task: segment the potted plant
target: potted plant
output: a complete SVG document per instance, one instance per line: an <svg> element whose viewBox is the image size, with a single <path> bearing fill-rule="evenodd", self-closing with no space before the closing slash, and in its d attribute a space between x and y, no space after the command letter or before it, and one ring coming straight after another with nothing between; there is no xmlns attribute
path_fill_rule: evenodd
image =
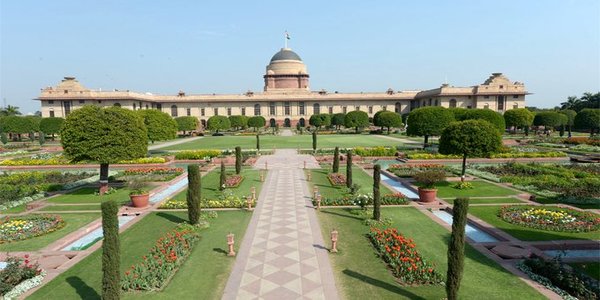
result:
<svg viewBox="0 0 600 300"><path fill-rule="evenodd" d="M130 190L129 195L132 203L134 207L144 207L148 206L149 200L149 192L145 187L144 183L140 181L134 180L129 183L129 188Z"/></svg>
<svg viewBox="0 0 600 300"><path fill-rule="evenodd" d="M425 170L427 171L418 172L413 175L413 179L423 185L418 188L419 200L422 202L434 202L436 198L437 190L435 187L435 184L444 180L445 180L445 172L442 170Z"/></svg>

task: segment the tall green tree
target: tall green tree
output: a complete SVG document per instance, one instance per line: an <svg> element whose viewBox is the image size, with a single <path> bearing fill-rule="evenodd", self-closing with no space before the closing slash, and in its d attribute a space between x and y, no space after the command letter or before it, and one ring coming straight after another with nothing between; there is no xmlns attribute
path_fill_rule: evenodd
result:
<svg viewBox="0 0 600 300"><path fill-rule="evenodd" d="M340 155L339 151L339 147L336 146L334 151L334 155L332 168L332 172L334 173L338 173L339 171L339 165L340 159L339 155Z"/></svg>
<svg viewBox="0 0 600 300"><path fill-rule="evenodd" d="M188 217L190 224L194 225L199 223L201 205L200 207L201 193L201 176L200 172L199 165L195 164L189 164L187 168L188 174L188 187L186 197L188 209Z"/></svg>
<svg viewBox="0 0 600 300"><path fill-rule="evenodd" d="M353 183L352 174L352 164L353 166L352 159L352 149L348 149L347 151L347 155L346 179L346 184L347 188L351 188Z"/></svg>
<svg viewBox="0 0 600 300"><path fill-rule="evenodd" d="M590 130L590 136L592 136L596 133L600 131L600 109L593 109L587 108L580 111L575 117L574 122L575 128L587 130Z"/></svg>
<svg viewBox="0 0 600 300"><path fill-rule="evenodd" d="M213 116L208 119L208 123L207 125L208 129L217 133L221 130L226 130L230 128L231 124L228 118L224 116Z"/></svg>
<svg viewBox="0 0 600 300"><path fill-rule="evenodd" d="M45 133L44 133L40 131L39 133L38 131L38 137L39 135L38 139L39 145L42 146L44 145L46 140L45 137Z"/></svg>
<svg viewBox="0 0 600 300"><path fill-rule="evenodd" d="M309 124L316 127L320 129L323 126L330 126L331 124L331 115L327 114L316 114L311 116L309 120Z"/></svg>
<svg viewBox="0 0 600 300"><path fill-rule="evenodd" d="M46 118L42 118L40 122L40 130L46 134L47 135L51 135L51 139L54 140L54 135L59 133L62 126L64 122L64 118L56 117L48 117Z"/></svg>
<svg viewBox="0 0 600 300"><path fill-rule="evenodd" d="M102 228L103 232L102 253L102 299L119 300L121 287L120 282L120 249L118 219L118 215L119 205L113 200L112 200L101 203L102 217Z"/></svg>
<svg viewBox="0 0 600 300"><path fill-rule="evenodd" d="M573 128L575 118L577 114L574 110L567 109L565 110L561 110L560 113L565 115L566 117L567 115L567 121L565 125L567 126L568 132L568 137L571 137L572 135L572 126Z"/></svg>
<svg viewBox="0 0 600 300"><path fill-rule="evenodd" d="M256 148L258 153L260 153L260 135L258 134L256 134Z"/></svg>
<svg viewBox="0 0 600 300"><path fill-rule="evenodd" d="M463 117L463 120L485 120L489 122L493 125L498 129L500 133L504 133L506 126L504 118L501 114L495 111L488 109L469 109Z"/></svg>
<svg viewBox="0 0 600 300"><path fill-rule="evenodd" d="M86 161L94 161L100 163L101 194L107 189L109 164L116 163L122 160L127 160L145 157L147 153L148 140L146 128L141 117L133 111L117 107L102 108L92 105L87 105L73 111L65 120L60 132L62 145L65 156L75 162Z"/></svg>
<svg viewBox="0 0 600 300"><path fill-rule="evenodd" d="M266 122L265 118L261 116L254 116L249 118L247 123L249 127L253 127L255 132L256 130L257 132L258 128L261 128L265 126Z"/></svg>
<svg viewBox="0 0 600 300"><path fill-rule="evenodd" d="M373 200L374 202L373 219L377 221L380 221L381 217L381 210L380 187L380 177L381 167L379 164L375 164L374 168L373 179Z"/></svg>
<svg viewBox="0 0 600 300"><path fill-rule="evenodd" d="M242 160L243 160L241 148L242 147L239 146L235 147L235 159L236 157L235 166L236 174L240 175L242 168Z"/></svg>
<svg viewBox="0 0 600 300"><path fill-rule="evenodd" d="M239 130L244 128L248 126L248 118L247 116L237 115L233 115L228 117L232 128Z"/></svg>
<svg viewBox="0 0 600 300"><path fill-rule="evenodd" d="M442 107L433 106L418 108L410 112L407 121L407 134L410 136L424 136L424 148L428 146L428 140L429 136L439 136L448 125L455 120L452 112Z"/></svg>
<svg viewBox="0 0 600 300"><path fill-rule="evenodd" d="M466 119L467 114L469 110L469 109L459 107L456 107L447 109L454 115L454 119L457 121L461 121Z"/></svg>
<svg viewBox="0 0 600 300"><path fill-rule="evenodd" d="M226 177L226 169L225 165L224 160L221 160L220 171L220 177L219 186L219 190L223 191L225 189Z"/></svg>
<svg viewBox="0 0 600 300"><path fill-rule="evenodd" d="M198 129L198 127L199 123L197 118L192 116L180 116L182 117L177 117L174 119L176 122L178 127L178 131L182 131L185 136L186 132L190 132Z"/></svg>
<svg viewBox="0 0 600 300"><path fill-rule="evenodd" d="M1 141L3 145L6 145L8 143L8 139L6 133L2 132L0 132L0 143Z"/></svg>
<svg viewBox="0 0 600 300"><path fill-rule="evenodd" d="M513 109L507 110L504 114L504 118L506 126L512 126L516 129L519 128L523 128L529 127L533 124L534 114L528 110L524 108Z"/></svg>
<svg viewBox="0 0 600 300"><path fill-rule="evenodd" d="M2 131L11 134L12 137L17 136L19 141L22 140L22 134L25 134L33 130L33 125L30 119L22 116L14 115L8 115L10 116L3 117L1 121L2 121L1 128L2 126Z"/></svg>
<svg viewBox="0 0 600 300"><path fill-rule="evenodd" d="M344 126L348 128L352 128L353 127L355 128L355 132L358 133L359 132L359 128L363 128L369 126L369 118L367 113L362 111L352 111L348 113L347 113L344 120Z"/></svg>
<svg viewBox="0 0 600 300"><path fill-rule="evenodd" d="M21 115L21 112L19 111L19 107L9 105L3 108L0 108L0 116L14 116Z"/></svg>
<svg viewBox="0 0 600 300"><path fill-rule="evenodd" d="M178 125L176 121L168 114L164 112L154 109L149 109L145 110L141 110L135 111L143 118L147 131L148 139L153 143L156 141L161 141L173 139L177 138Z"/></svg>
<svg viewBox="0 0 600 300"><path fill-rule="evenodd" d="M385 111L378 116L378 123L374 125L385 127L387 128L387 134L390 134L390 128L394 127L395 128L400 127L404 124L402 124L402 119L400 115L394 112L389 111Z"/></svg>
<svg viewBox="0 0 600 300"><path fill-rule="evenodd" d="M457 300L464 267L465 245L465 229L467 222L467 217L469 202L469 198L458 198L454 200L453 212L452 231L449 243L447 256L448 260L448 265L446 286L447 300Z"/></svg>
<svg viewBox="0 0 600 300"><path fill-rule="evenodd" d="M312 144L313 152L316 152L317 146L317 132L315 129L312 133Z"/></svg>
<svg viewBox="0 0 600 300"><path fill-rule="evenodd" d="M535 115L533 123L536 126L544 126L546 132L549 128L556 128L563 125L568 121L563 114L558 113L560 112L548 111L540 112Z"/></svg>
<svg viewBox="0 0 600 300"><path fill-rule="evenodd" d="M340 127L345 125L345 115L347 114L341 113L335 113L337 114L333 114L331 118L331 125L335 126L337 130L340 130Z"/></svg>
<svg viewBox="0 0 600 300"><path fill-rule="evenodd" d="M466 161L468 156L480 156L482 157L499 150L502 144L502 138L500 133L494 125L487 121L483 120L466 120L452 123L446 127L443 131L439 141L439 152L443 154L455 154L463 156L461 176L464 179L466 168Z"/></svg>
<svg viewBox="0 0 600 300"><path fill-rule="evenodd" d="M373 125L375 126L379 126L381 131L383 132L384 125L381 125L381 121L380 117L382 113L387 112L386 110L382 110L377 112L376 112L373 117Z"/></svg>

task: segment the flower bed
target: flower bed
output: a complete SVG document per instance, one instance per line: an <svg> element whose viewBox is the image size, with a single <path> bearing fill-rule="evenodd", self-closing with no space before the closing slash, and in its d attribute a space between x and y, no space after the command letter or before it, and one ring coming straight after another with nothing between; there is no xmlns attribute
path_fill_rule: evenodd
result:
<svg viewBox="0 0 600 300"><path fill-rule="evenodd" d="M230 188L235 188L239 186L243 180L243 176L239 175L230 175L226 177L225 183L225 187Z"/></svg>
<svg viewBox="0 0 600 300"><path fill-rule="evenodd" d="M443 283L443 278L439 273L434 270L434 265L428 262L420 256L416 248L414 241L403 236L394 228L384 228L386 229L371 228L368 237L380 256L387 264L396 278L404 285L418 285L439 284Z"/></svg>
<svg viewBox="0 0 600 300"><path fill-rule="evenodd" d="M564 299L574 300L579 299L597 299L600 295L600 287L597 281L591 280L570 269L565 268L559 258L548 260L544 260L540 258L534 258L532 259L527 259L517 264L517 267L529 276L530 278L557 293Z"/></svg>
<svg viewBox="0 0 600 300"><path fill-rule="evenodd" d="M0 271L0 295L4 299L15 299L28 290L40 284L43 278L46 274L46 272L39 268L39 264L30 262L28 254L24 256L24 258L9 256L6 260L7 264L5 268Z"/></svg>
<svg viewBox="0 0 600 300"><path fill-rule="evenodd" d="M600 229L600 218L596 214L567 209L544 207L516 206L504 206L498 211L498 216L505 221L514 224L522 226L545 230L564 232L588 232Z"/></svg>
<svg viewBox="0 0 600 300"><path fill-rule="evenodd" d="M439 159L458 159L463 158L459 155L448 155L433 153L408 153L407 156L408 159L420 160Z"/></svg>
<svg viewBox="0 0 600 300"><path fill-rule="evenodd" d="M124 275L121 281L121 286L124 291L160 291L168 284L169 280L176 272L191 252L195 243L199 240L199 236L195 231L193 226L186 224L180 224L173 230L157 240L155 245L146 256L143 256L143 262L132 266Z"/></svg>
<svg viewBox="0 0 600 300"><path fill-rule="evenodd" d="M355 147L353 151L354 154L357 155L364 157L370 157L374 156L376 157L393 156L397 153L397 149L395 148L379 146L377 147L368 148L362 147Z"/></svg>
<svg viewBox="0 0 600 300"><path fill-rule="evenodd" d="M57 215L37 215L34 214L25 216L6 217L0 220L0 244L13 242L27 239L53 232L64 227L65 223L61 217Z"/></svg>
<svg viewBox="0 0 600 300"><path fill-rule="evenodd" d="M226 194L217 199L207 199L205 198L200 201L201 208L242 208L247 206L246 200L232 194ZM187 209L187 204L186 200L169 199L161 204L159 208L162 209Z"/></svg>
<svg viewBox="0 0 600 300"><path fill-rule="evenodd" d="M71 162L63 156L59 154L58 155L46 153L35 155L25 158L17 158L1 161L0 165L7 166L17 166L40 165L61 165L76 164ZM164 163L168 160L162 157L145 157L136 159L119 161L117 164L145 164ZM82 164L89 163L95 163L93 162L81 162Z"/></svg>
<svg viewBox="0 0 600 300"><path fill-rule="evenodd" d="M183 151L177 152L176 156L175 154L175 159L182 160L208 160L214 157L217 157L221 155L221 151L219 150L194 150L192 151Z"/></svg>
<svg viewBox="0 0 600 300"><path fill-rule="evenodd" d="M396 175L396 176L405 178L408 177L412 177L416 173L424 171L433 169L438 170L444 170L447 168L441 164L393 164L388 167L388 171L389 171Z"/></svg>
<svg viewBox="0 0 600 300"><path fill-rule="evenodd" d="M342 174L336 173L329 173L327 176L330 183L334 186L345 186L346 184L346 176Z"/></svg>
<svg viewBox="0 0 600 300"><path fill-rule="evenodd" d="M327 198L323 197L321 200L321 206L350 206L357 205L363 207L365 207L372 204L372 195L348 195L343 197L337 198ZM381 205L405 205L410 202L406 196L400 193L393 194L387 194L381 196ZM318 205L315 198L312 202L314 206Z"/></svg>
<svg viewBox="0 0 600 300"><path fill-rule="evenodd" d="M600 146L600 140L599 138L579 137L570 137L572 138L568 138L563 141L564 144L577 145L585 144L593 146Z"/></svg>
<svg viewBox="0 0 600 300"><path fill-rule="evenodd" d="M516 152L502 153L498 153L490 154L489 158L493 158L491 159L498 158L543 158L562 157L566 157L567 155L566 153L558 151L551 151L549 152Z"/></svg>
<svg viewBox="0 0 600 300"><path fill-rule="evenodd" d="M142 181L168 181L180 175L184 172L183 168L159 167L155 167L153 168L135 168L127 169L123 172L123 176L127 178L125 180L129 181L129 177L135 177L135 180Z"/></svg>
<svg viewBox="0 0 600 300"><path fill-rule="evenodd" d="M155 164L164 163L168 160L163 157L142 157L144 158L140 158L129 160L123 160L118 162L117 164Z"/></svg>

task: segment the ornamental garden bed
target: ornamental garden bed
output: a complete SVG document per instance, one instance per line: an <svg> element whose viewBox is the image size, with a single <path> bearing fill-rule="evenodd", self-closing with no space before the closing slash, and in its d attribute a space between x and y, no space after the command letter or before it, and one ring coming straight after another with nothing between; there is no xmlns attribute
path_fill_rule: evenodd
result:
<svg viewBox="0 0 600 300"><path fill-rule="evenodd" d="M130 168L126 169L121 173L117 177L118 179L126 181L130 181L134 180L148 182L162 182L169 181L175 178L180 175L184 172L183 168L171 167L153 167L151 168Z"/></svg>
<svg viewBox="0 0 600 300"><path fill-rule="evenodd" d="M351 212L358 209L334 208L324 208L317 214L323 236L328 236L333 227L339 232L338 248L340 253L329 256L340 296L349 299L442 299L447 296L443 285L399 285L397 280L380 258L373 254L373 247L365 235L370 232L370 228L364 225L366 218ZM484 294L486 299L547 299L529 286L518 277L506 271L499 265L467 244L465 250L464 274L459 292L459 299L480 299ZM384 207L381 215L386 219L390 219L392 225L387 227L398 229L405 236L410 236L418 247L420 255L437 267L433 268L444 278L447 270L447 245L450 234L448 230L413 207Z"/></svg>
<svg viewBox="0 0 600 300"><path fill-rule="evenodd" d="M355 206L365 207L372 206L373 202L372 195L368 194L362 194L352 195L348 194L342 197L334 198L321 198L321 206ZM381 195L381 205L407 205L411 202L406 196L401 193L396 193L390 194ZM312 199L313 206L317 206L316 199Z"/></svg>
<svg viewBox="0 0 600 300"><path fill-rule="evenodd" d="M468 181L471 187L469 188L461 189L456 187L457 182L451 182L447 181L436 183L434 188L438 189L437 197L442 198L471 197L500 197L511 196L519 194L520 192L488 182L481 180ZM418 186L422 185L419 183L414 183Z"/></svg>
<svg viewBox="0 0 600 300"><path fill-rule="evenodd" d="M393 164L388 166L387 170L397 176L403 178L410 178L416 173L424 171L433 170L437 170L446 171L447 175L451 175L452 174L447 167L441 164Z"/></svg>
<svg viewBox="0 0 600 300"><path fill-rule="evenodd" d="M525 241L539 241L562 240L595 240L600 239L600 232L596 231L586 232L576 232L554 231L536 228L510 223L499 217L499 213L504 206L473 206L469 208L469 214L474 216L497 228L518 239ZM541 206L538 208L547 208L549 207Z"/></svg>
<svg viewBox="0 0 600 300"><path fill-rule="evenodd" d="M322 199L335 199L342 198L348 194L348 190L345 185L341 186L332 186L328 178L328 174L330 173L330 166L323 166L322 169L310 169L312 179L310 183L310 191L312 191L314 186L317 186L320 194L322 195ZM372 193L373 181L372 176L368 174L358 167L353 166L353 183L358 185L358 189L357 194L367 194ZM394 193L381 183L380 191L382 195L391 194ZM346 166L340 166L339 171L340 174L346 174Z"/></svg>
<svg viewBox="0 0 600 300"><path fill-rule="evenodd" d="M96 164L93 162L83 162L73 163L60 154L46 153L42 153L30 156L4 160L0 162L0 166L26 166L59 165L75 165L79 166L81 165ZM169 161L164 157L144 157L136 159L119 161L117 164L131 165L142 164L163 164Z"/></svg>
<svg viewBox="0 0 600 300"><path fill-rule="evenodd" d="M499 210L498 215L501 219L509 223L521 226L550 231L569 232L591 232L600 230L600 216L594 213L577 211L572 209L566 209L553 207L525 206L504 206Z"/></svg>
<svg viewBox="0 0 600 300"><path fill-rule="evenodd" d="M559 202L574 204L591 204L600 207L600 165L594 164L560 164L520 163L509 163L500 165L482 165L476 166L472 169L468 171L475 175L484 177L501 182L511 183L514 187L549 198L553 198Z"/></svg>
<svg viewBox="0 0 600 300"><path fill-rule="evenodd" d="M31 214L33 215L21 216L7 216L0 220L0 244L9 243L29 239L56 231L64 227L66 222L58 215L43 215Z"/></svg>
<svg viewBox="0 0 600 300"><path fill-rule="evenodd" d="M394 228L387 228L381 229L375 228L371 228L371 231L367 235L379 255L391 270L394 275L402 285L418 285L443 284L443 277L435 270L435 266L422 257L417 250L415 241L405 237Z"/></svg>
<svg viewBox="0 0 600 300"><path fill-rule="evenodd" d="M336 186L345 186L346 184L346 176L342 174L336 173L329 173L327 176L331 185Z"/></svg>
<svg viewBox="0 0 600 300"><path fill-rule="evenodd" d="M40 284L47 273L39 267L39 264L29 261L29 255L26 255L22 258L13 256L9 256L6 260L7 264L5 268L0 270L0 277L2 281L0 285L0 296L4 299L14 299L28 290Z"/></svg>
<svg viewBox="0 0 600 300"><path fill-rule="evenodd" d="M162 291L149 293L121 293L121 299L155 298L166 299L189 299L191 295L200 295L207 299L220 299L230 272L235 261L222 252L228 247L224 242L225 236L230 232L234 233L236 242L241 242L252 214L244 211L225 211L219 213L218 218L210 221L210 227L201 231L201 241L197 243L185 262ZM99 299L101 294L102 282L98 272L90 272L90 270L102 270L102 250L98 249L30 295L27 299ZM139 263L144 255L155 245L156 241L180 223L187 221L187 212L166 212L152 212L120 234L121 252L121 275L132 266Z"/></svg>
<svg viewBox="0 0 600 300"><path fill-rule="evenodd" d="M225 180L225 184L226 188L235 188L239 187L243 180L244 179L243 176L239 175L228 175Z"/></svg>

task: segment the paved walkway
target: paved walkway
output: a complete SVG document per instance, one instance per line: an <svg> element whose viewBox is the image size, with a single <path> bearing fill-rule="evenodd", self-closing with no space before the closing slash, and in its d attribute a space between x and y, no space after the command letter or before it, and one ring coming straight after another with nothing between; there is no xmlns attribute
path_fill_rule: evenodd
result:
<svg viewBox="0 0 600 300"><path fill-rule="evenodd" d="M264 162L267 161L269 171L264 185L258 199L258 203L237 257L234 268L226 286L223 299L338 299L331 267L329 262L327 245L323 241L315 212L310 203L308 187L301 167L308 156L297 154L295 150L276 150L275 155L263 156L254 167L264 168ZM319 167L314 158L310 156L311 160L306 163L308 168Z"/></svg>
<svg viewBox="0 0 600 300"><path fill-rule="evenodd" d="M294 132L290 129L283 129L282 128L280 136L281 135L282 136L293 136L294 134Z"/></svg>
<svg viewBox="0 0 600 300"><path fill-rule="evenodd" d="M148 146L148 150L155 150L171 146L185 143L194 141L203 138L202 136L197 136L199 137L191 137L178 139L173 141L165 142L166 143L155 144Z"/></svg>

